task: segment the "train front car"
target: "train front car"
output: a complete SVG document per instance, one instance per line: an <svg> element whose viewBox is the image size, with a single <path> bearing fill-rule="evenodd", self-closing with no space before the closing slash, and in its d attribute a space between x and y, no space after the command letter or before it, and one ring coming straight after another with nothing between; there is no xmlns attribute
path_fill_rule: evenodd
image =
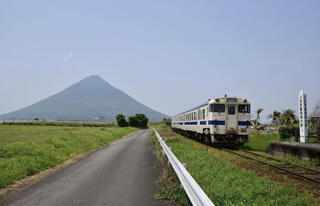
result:
<svg viewBox="0 0 320 206"><path fill-rule="evenodd" d="M250 120L251 116L250 111L250 102L246 99L231 97L221 98L211 99L204 104L179 114L172 118L172 126L173 130L185 136L215 145L242 145L247 142L250 128Z"/></svg>
<svg viewBox="0 0 320 206"><path fill-rule="evenodd" d="M208 124L210 131L211 143L215 144L232 145L242 145L248 141L248 136L250 128L250 117L251 119L250 110L250 104L247 99L228 97L223 98L218 98L209 100L208 105L209 110L208 119Z"/></svg>

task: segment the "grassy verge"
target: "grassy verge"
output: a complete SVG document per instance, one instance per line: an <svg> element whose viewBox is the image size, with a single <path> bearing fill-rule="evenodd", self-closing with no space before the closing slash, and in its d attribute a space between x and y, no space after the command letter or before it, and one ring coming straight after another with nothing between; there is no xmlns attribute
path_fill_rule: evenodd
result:
<svg viewBox="0 0 320 206"><path fill-rule="evenodd" d="M261 151L265 152L268 148L270 144L271 141L281 141L279 134L266 134L254 132L251 132L249 136L249 142L244 145L243 148L246 149L250 150Z"/></svg>
<svg viewBox="0 0 320 206"><path fill-rule="evenodd" d="M136 131L139 129L129 127L125 128L115 127L98 128L84 127L69 127L63 126L59 127L51 126L24 126L0 125L0 188L3 188L17 180L24 178L59 164L77 155L96 149L132 132Z"/></svg>
<svg viewBox="0 0 320 206"><path fill-rule="evenodd" d="M298 192L295 188L288 186L278 184L265 178L257 177L253 172L240 168L239 168L211 153L207 153L204 148L200 148L189 142L184 140L184 138L170 131L169 129L162 126L155 126L158 131L166 141L167 145L172 148L172 150L181 162L187 163L188 169L190 173L210 198L216 205L316 205L315 200L310 195ZM175 188L175 200L185 205L185 200L183 195L183 191L180 191ZM163 191L157 196L165 198L174 199L164 191ZM170 192L170 189L163 188Z"/></svg>
<svg viewBox="0 0 320 206"><path fill-rule="evenodd" d="M178 179L175 174L172 168L168 165L168 161L164 154L162 152L162 148L155 135L154 131L152 131L152 133L153 141L155 145L154 152L156 155L159 161L158 160L159 165L158 165L162 170L162 174L159 180L158 179L158 183L160 186L161 190L155 195L155 199L160 200L170 200L178 202L182 204L183 205L191 205L191 204L186 194L180 184Z"/></svg>

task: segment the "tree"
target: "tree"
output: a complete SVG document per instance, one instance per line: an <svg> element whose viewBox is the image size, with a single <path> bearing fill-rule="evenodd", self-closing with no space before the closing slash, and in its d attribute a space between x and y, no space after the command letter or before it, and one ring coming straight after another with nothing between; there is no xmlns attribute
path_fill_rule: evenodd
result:
<svg viewBox="0 0 320 206"><path fill-rule="evenodd" d="M320 132L320 120L316 117L310 117L312 118L308 121L309 129L309 130L315 133L316 133Z"/></svg>
<svg viewBox="0 0 320 206"><path fill-rule="evenodd" d="M281 113L275 110L274 112L273 110L273 113L268 115L268 118L271 119L271 124L272 126L277 125L280 123L280 117Z"/></svg>
<svg viewBox="0 0 320 206"><path fill-rule="evenodd" d="M137 114L134 116L130 116L129 119L129 125L133 127L143 128L147 128L148 126L148 118L143 114Z"/></svg>
<svg viewBox="0 0 320 206"><path fill-rule="evenodd" d="M285 110L284 110L280 116L280 119L279 117L281 124L283 124L290 125L294 123L296 119L296 117L293 110L289 109Z"/></svg>
<svg viewBox="0 0 320 206"><path fill-rule="evenodd" d="M126 120L125 116L122 114L118 114L116 117L116 121L117 119L118 126L123 127L127 127L128 126L128 122Z"/></svg>
<svg viewBox="0 0 320 206"><path fill-rule="evenodd" d="M279 134L281 139L288 139L295 136L296 129L299 129L293 125L281 125L279 128Z"/></svg>
<svg viewBox="0 0 320 206"><path fill-rule="evenodd" d="M260 114L262 113L263 109L262 108L258 108L256 111L257 116L256 117L256 128L258 125L259 120L260 122Z"/></svg>
<svg viewBox="0 0 320 206"><path fill-rule="evenodd" d="M166 126L171 127L171 119L169 119L163 118L163 121L162 121Z"/></svg>

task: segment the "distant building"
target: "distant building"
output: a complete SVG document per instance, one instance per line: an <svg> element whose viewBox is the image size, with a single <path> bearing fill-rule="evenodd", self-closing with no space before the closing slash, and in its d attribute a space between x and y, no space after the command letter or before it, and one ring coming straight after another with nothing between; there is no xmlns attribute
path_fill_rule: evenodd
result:
<svg viewBox="0 0 320 206"><path fill-rule="evenodd" d="M307 142L308 142L308 131L307 114L307 100L306 95L303 90L301 90L298 97L299 101L299 116L300 134L300 142L304 143Z"/></svg>
<svg viewBox="0 0 320 206"><path fill-rule="evenodd" d="M311 116L310 120L311 126L310 124L310 129L314 130L311 132L320 132L320 116Z"/></svg>

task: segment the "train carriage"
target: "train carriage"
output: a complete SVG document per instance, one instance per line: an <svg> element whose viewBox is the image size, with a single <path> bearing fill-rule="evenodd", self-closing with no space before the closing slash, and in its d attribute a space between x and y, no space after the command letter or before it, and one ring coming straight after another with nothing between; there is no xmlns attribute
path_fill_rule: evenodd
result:
<svg viewBox="0 0 320 206"><path fill-rule="evenodd" d="M186 136L194 138L214 144L219 144L242 145L248 141L248 136L250 128L250 120L251 116L250 111L250 104L247 99L232 97L226 97L222 98L210 99L204 104L172 117L172 126L173 130Z"/></svg>

